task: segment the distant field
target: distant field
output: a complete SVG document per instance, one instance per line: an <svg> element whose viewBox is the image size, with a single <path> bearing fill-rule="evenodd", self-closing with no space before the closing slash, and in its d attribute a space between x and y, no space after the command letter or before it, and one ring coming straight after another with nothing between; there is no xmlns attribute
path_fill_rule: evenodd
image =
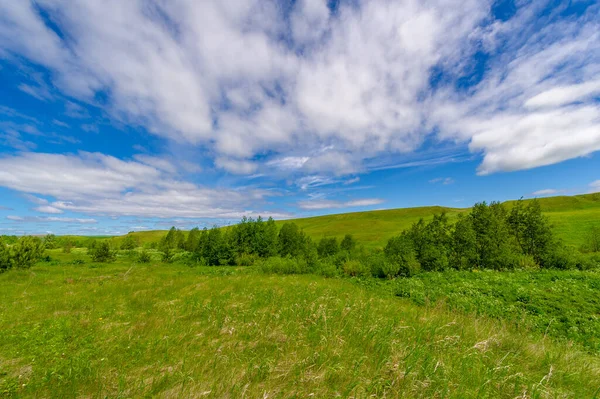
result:
<svg viewBox="0 0 600 399"><path fill-rule="evenodd" d="M452 311L442 305L426 306L414 304L414 298L397 298L387 289L359 287L349 279L327 279L313 275L279 276L261 274L255 267L191 267L175 264L138 265L121 256L115 264L95 264L80 250L68 255L58 250L50 251L54 261L40 263L28 271L15 270L0 276L0 397L79 397L318 398L343 397L468 398L596 398L600 384L600 360L576 344L555 342L540 332L506 321ZM571 286L570 272L555 272L563 288ZM469 280L456 273L462 289L467 289ZM506 274L496 273L498 280Z"/></svg>
<svg viewBox="0 0 600 399"><path fill-rule="evenodd" d="M314 239L319 239L324 236L342 238L346 234L351 234L362 244L369 248L383 247L389 239L406 229L421 218L427 219L438 213L445 211L452 221L460 213L468 212L469 208L448 208L436 206L429 207L407 208L339 214L289 220L295 223ZM594 224L600 224L600 193L573 196L563 196L543 198L539 199L543 209L553 225L558 237L565 241L569 245L578 247L582 244L585 231ZM165 229L132 233L143 242L158 242L166 233ZM505 204L509 207L515 202L510 201ZM288 221L277 221L279 226ZM115 238L116 242L120 242L120 238Z"/></svg>

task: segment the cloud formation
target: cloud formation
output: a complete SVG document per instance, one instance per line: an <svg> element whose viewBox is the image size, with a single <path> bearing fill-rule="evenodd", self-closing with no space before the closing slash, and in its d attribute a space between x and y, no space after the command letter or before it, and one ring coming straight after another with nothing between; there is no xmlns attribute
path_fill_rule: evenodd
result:
<svg viewBox="0 0 600 399"><path fill-rule="evenodd" d="M567 3L550 8L548 1L519 2L516 15L505 21L493 18L490 1L470 0L404 1L374 0L342 3L333 11L325 0L300 0L289 10L276 0L134 1L37 0L0 3L0 48L52 70L53 84L65 94L95 105L98 93L108 98L103 106L116 119L145 127L151 133L179 143L208 147L216 166L237 174L252 174L258 169L257 157L268 153L284 167L301 169L308 174L351 174L363 170L363 163L383 153L399 154L415 152L429 136L438 140L468 144L471 152L484 154L479 174L533 168L600 151L600 113L597 99L600 92L600 32L597 3L576 19L559 17ZM30 85L20 88L43 101L49 95ZM81 114L74 102L66 112L73 117ZM474 60L478 53L484 61L478 66ZM444 79L434 79L441 72Z"/></svg>
<svg viewBox="0 0 600 399"><path fill-rule="evenodd" d="M349 208L360 207L364 207L382 204L385 200L374 198L369 198L367 199L361 199L342 202L340 201L319 199L315 200L305 201L300 201L298 204L299 207L304 210L315 210L334 209Z"/></svg>
<svg viewBox="0 0 600 399"><path fill-rule="evenodd" d="M251 210L250 206L258 202L265 204L268 197L276 194L265 190L247 189L207 188L178 180L177 175L170 174L165 164L153 162L158 166L153 166L132 160L126 161L102 154L83 152L69 155L36 153L28 153L0 158L0 185L22 192L54 197L55 201L51 202L32 195L28 196L29 200L41 206L35 210L47 213L78 212L98 215L119 216L225 218L236 219L245 216L269 215L282 218L288 216L286 212ZM35 217L39 220L67 221L66 218L47 218Z"/></svg>

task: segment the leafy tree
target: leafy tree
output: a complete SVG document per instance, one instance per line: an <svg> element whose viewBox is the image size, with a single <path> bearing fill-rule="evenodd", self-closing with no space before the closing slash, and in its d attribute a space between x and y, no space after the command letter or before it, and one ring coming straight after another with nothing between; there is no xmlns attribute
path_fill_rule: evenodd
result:
<svg viewBox="0 0 600 399"><path fill-rule="evenodd" d="M324 237L319 241L317 248L318 255L323 258L335 255L339 250L339 246L335 237L328 238Z"/></svg>
<svg viewBox="0 0 600 399"><path fill-rule="evenodd" d="M340 244L340 248L345 251L349 251L349 252L354 250L356 246L356 242L351 234L346 234L344 238L341 242Z"/></svg>
<svg viewBox="0 0 600 399"><path fill-rule="evenodd" d="M294 222L288 222L283 225L278 236L280 255L283 257L289 256L296 257L302 254L305 248L306 240L303 233Z"/></svg>
<svg viewBox="0 0 600 399"><path fill-rule="evenodd" d="M476 248L479 267L490 269L499 270L516 267L517 261L517 250L515 241L511 233L507 222L508 216L505 208L499 202L492 202L489 206L484 202L474 205L469 216L476 236L477 244Z"/></svg>
<svg viewBox="0 0 600 399"><path fill-rule="evenodd" d="M56 236L53 234L48 234L43 238L43 243L46 249L54 249L58 247L59 245Z"/></svg>
<svg viewBox="0 0 600 399"><path fill-rule="evenodd" d="M200 242L200 239L201 233L198 227L194 227L189 233L185 244L185 250L191 252L195 252Z"/></svg>
<svg viewBox="0 0 600 399"><path fill-rule="evenodd" d="M96 243L93 248L88 251L91 257L94 262L110 262L115 260L116 256L115 252L111 250L109 242L104 240L105 241L100 241Z"/></svg>
<svg viewBox="0 0 600 399"><path fill-rule="evenodd" d="M454 227L451 238L452 242L451 247L451 266L457 269L461 270L473 268L479 264L477 250L477 239L475 231L472 224L472 219L459 214L458 219Z"/></svg>
<svg viewBox="0 0 600 399"><path fill-rule="evenodd" d="M12 262L15 268L29 268L43 256L44 250L44 244L39 238L30 236L24 236L19 239L16 244L13 245L12 250Z"/></svg>
<svg viewBox="0 0 600 399"><path fill-rule="evenodd" d="M12 268L12 257L10 252L10 248L0 239L0 272L2 272L8 270Z"/></svg>
<svg viewBox="0 0 600 399"><path fill-rule="evenodd" d="M276 256L278 252L278 229L275 222L270 216L267 222L263 223L262 228L258 231L260 231L260 235L258 241L258 255L262 257L269 257Z"/></svg>
<svg viewBox="0 0 600 399"><path fill-rule="evenodd" d="M131 234L127 234L124 238L121 244L120 248L123 250L132 250L138 247L139 245L139 240L135 236Z"/></svg>
<svg viewBox="0 0 600 399"><path fill-rule="evenodd" d="M418 272L421 266L417 259L417 255L415 249L413 239L409 233L404 233L399 236L391 238L384 249L384 252L388 265L384 265L383 272L389 279L398 275L410 276Z"/></svg>
<svg viewBox="0 0 600 399"><path fill-rule="evenodd" d="M540 204L538 200L534 199L524 208L522 199L516 202L507 219L508 223L519 246L523 254L532 256L537 263L541 265L543 257L551 250L553 237L549 221L542 213Z"/></svg>
<svg viewBox="0 0 600 399"><path fill-rule="evenodd" d="M150 253L146 250L145 249L141 251L140 252L138 256L138 261L141 263L150 263L151 261L151 257Z"/></svg>

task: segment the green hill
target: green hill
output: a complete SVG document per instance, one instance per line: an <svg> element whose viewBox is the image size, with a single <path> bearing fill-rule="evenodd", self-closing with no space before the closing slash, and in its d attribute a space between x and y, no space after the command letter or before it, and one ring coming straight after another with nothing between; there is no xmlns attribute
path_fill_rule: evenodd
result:
<svg viewBox="0 0 600 399"><path fill-rule="evenodd" d="M469 212L469 208L451 208L436 206L406 208L338 214L288 220L277 221L279 226L289 221L293 221L314 239L319 239L324 236L341 238L346 234L351 234L361 243L369 248L383 247L389 238L393 237L409 227L421 218L428 219L434 215L445 211L451 220L456 218L459 213ZM578 246L582 244L585 231L595 223L600 223L600 193L571 196L561 196L542 198L538 199L544 212L549 218L558 236L569 245ZM133 233L143 243L157 241L167 233L163 229ZM506 206L510 208L515 201L506 201ZM121 237L115 237L115 241L120 241Z"/></svg>

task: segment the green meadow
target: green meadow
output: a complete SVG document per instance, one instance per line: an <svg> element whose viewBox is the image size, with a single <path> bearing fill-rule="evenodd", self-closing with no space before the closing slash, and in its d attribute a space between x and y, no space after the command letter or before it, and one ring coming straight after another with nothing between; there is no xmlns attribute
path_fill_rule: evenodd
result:
<svg viewBox="0 0 600 399"><path fill-rule="evenodd" d="M0 395L6 397L50 397L129 398L146 397L267 398L385 397L432 398L598 398L600 386L600 362L594 344L538 329L534 318L527 322L513 318L515 314L495 314L477 311L479 298L471 298L472 308L442 301L438 291L427 293L427 277L407 289L401 279L375 285L372 279L327 278L313 275L271 275L262 273L259 267L194 267L156 262L141 265L122 252L114 264L92 263L83 250L74 250L70 255L54 249L47 260L27 270L14 270L0 276ZM573 271L559 271L539 281L538 290L552 292L552 277L562 280L562 290L600 297L600 274ZM598 302L582 307L576 300L569 309L571 313L594 311L598 318ZM515 278L512 273L495 272L494 286ZM456 273L456 279L465 283L477 281L467 274Z"/></svg>

